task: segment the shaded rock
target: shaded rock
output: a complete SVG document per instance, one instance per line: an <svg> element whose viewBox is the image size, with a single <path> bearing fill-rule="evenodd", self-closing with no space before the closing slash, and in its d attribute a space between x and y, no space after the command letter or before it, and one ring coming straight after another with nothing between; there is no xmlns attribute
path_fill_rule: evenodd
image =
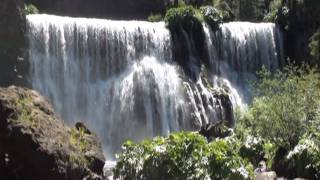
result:
<svg viewBox="0 0 320 180"><path fill-rule="evenodd" d="M0 5L0 68L0 86L6 86L14 84L21 85L27 85L27 82L25 78L28 70L27 63L23 57L24 53L24 49L26 44L25 34L26 30L26 20L24 12L24 0L1 0Z"/></svg>
<svg viewBox="0 0 320 180"><path fill-rule="evenodd" d="M310 39L320 26L320 1L314 0L305 1L301 1L285 0L286 4L290 10L287 25L288 23L288 29L285 33L285 43L284 41L287 56L293 61L300 63L304 62L311 63L317 63L317 61L313 62L312 58L310 56L310 50L309 45Z"/></svg>
<svg viewBox="0 0 320 180"><path fill-rule="evenodd" d="M199 134L203 135L209 141L213 140L215 138L223 138L231 135L232 134L232 130L230 129L221 122L217 122L219 123L209 123L204 126L202 126L199 132Z"/></svg>
<svg viewBox="0 0 320 180"><path fill-rule="evenodd" d="M77 122L75 125L75 126L77 130L82 130L80 129L85 130L83 131L87 134L91 134L90 130L87 128L83 122Z"/></svg>
<svg viewBox="0 0 320 180"><path fill-rule="evenodd" d="M31 3L38 7L41 13L45 13L69 16L95 17L100 18L128 19L145 19L152 13L164 13L166 6L169 2L169 0L134 0L136 1L128 0L89 0L91 1L83 0L46 0L26 0L26 2Z"/></svg>
<svg viewBox="0 0 320 180"><path fill-rule="evenodd" d="M5 166L0 166L0 179L12 179L57 180L102 179L104 159L100 144L95 135L89 134L82 130L75 128L71 128L65 125L62 120L57 117L49 103L35 91L12 86L7 88L0 88L0 164Z"/></svg>

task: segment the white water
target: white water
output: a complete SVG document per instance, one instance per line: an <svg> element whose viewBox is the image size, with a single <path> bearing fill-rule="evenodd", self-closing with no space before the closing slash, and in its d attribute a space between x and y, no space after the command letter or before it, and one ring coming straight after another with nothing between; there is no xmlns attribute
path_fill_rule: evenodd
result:
<svg viewBox="0 0 320 180"><path fill-rule="evenodd" d="M208 46L209 58L215 86L223 86L223 84L228 84L227 87L232 87L230 90L233 103L241 107L249 101L251 92L249 84L250 82L255 80L255 73L263 66L270 71L274 71L283 66L284 62L283 61L282 39L280 31L273 23L260 23L238 22L230 22L230 23L221 24L219 32L213 33L207 25L203 25L206 36L207 46Z"/></svg>
<svg viewBox="0 0 320 180"><path fill-rule="evenodd" d="M118 21L78 18L63 17L48 15L27 15L28 24L30 75L30 81L33 87L51 100L57 112L70 124L83 120L101 139L105 153L111 159L124 140L129 139L138 140L159 135L165 135L173 131L197 129L204 123L215 121L226 120L230 115L226 103L212 91L229 94L233 106L242 106L245 102L243 97L247 95L245 80L254 77L254 73L264 64L270 69L278 68L278 62L275 36L277 32L273 24L263 24L231 23L222 25L222 30L214 33L204 24L211 67L207 67L208 80L199 77L197 82L191 82L173 60L170 33L163 22L153 23L138 21Z"/></svg>

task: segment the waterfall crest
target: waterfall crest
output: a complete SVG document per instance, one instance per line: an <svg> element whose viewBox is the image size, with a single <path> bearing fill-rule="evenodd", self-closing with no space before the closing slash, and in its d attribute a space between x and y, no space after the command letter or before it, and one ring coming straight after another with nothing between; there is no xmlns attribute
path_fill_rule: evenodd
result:
<svg viewBox="0 0 320 180"><path fill-rule="evenodd" d="M33 87L51 100L56 111L70 124L79 121L83 121L99 135L106 155L111 159L125 139L139 140L158 135L165 135L174 131L199 129L204 123L232 119L234 106L243 106L249 93L245 81L254 77L254 73L263 65L270 69L275 69L280 66L279 43L281 38L277 29L273 24L260 24L230 23L221 25L220 30L213 32L207 25L203 25L206 40L205 42L210 64L199 68L201 72L196 80L191 80L174 59L172 48L172 41L170 33L163 22L155 23L139 21L119 21L79 18L63 17L48 15L28 15L29 59L30 67L29 79Z"/></svg>

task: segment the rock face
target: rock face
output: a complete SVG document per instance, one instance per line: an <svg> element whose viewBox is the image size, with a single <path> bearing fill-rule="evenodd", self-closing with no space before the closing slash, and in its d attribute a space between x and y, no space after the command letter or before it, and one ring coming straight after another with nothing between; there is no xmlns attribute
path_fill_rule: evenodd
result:
<svg viewBox="0 0 320 180"><path fill-rule="evenodd" d="M287 54L291 60L298 62L303 62L305 61L310 62L311 57L310 56L310 51L309 47L310 39L315 32L319 29L320 25L320 1L314 0L303 1L299 1L285 0L290 10L289 12L288 25L288 30L286 33L286 39L285 43Z"/></svg>
<svg viewBox="0 0 320 180"><path fill-rule="evenodd" d="M169 3L169 0L134 0L136 1L128 0L89 0L91 1L83 0L54 0L56 1L48 0L26 0L26 2L35 4L39 8L41 12L45 13L72 16L95 17L102 18L125 19L145 19L152 13L157 13L164 12L167 3Z"/></svg>
<svg viewBox="0 0 320 180"><path fill-rule="evenodd" d="M73 128L64 125L63 121L56 116L48 102L36 92L31 90L11 86L7 88L0 88L0 179L11 179L58 180L102 179L104 162L105 160L99 143L96 136L82 126L78 126Z"/></svg>
<svg viewBox="0 0 320 180"><path fill-rule="evenodd" d="M23 49L25 45L25 39L26 21L25 16L23 11L24 7L24 0L1 0L0 5L0 68L0 86L6 86L14 84L22 85L26 85L25 75L27 70L28 70L26 61L23 60Z"/></svg>

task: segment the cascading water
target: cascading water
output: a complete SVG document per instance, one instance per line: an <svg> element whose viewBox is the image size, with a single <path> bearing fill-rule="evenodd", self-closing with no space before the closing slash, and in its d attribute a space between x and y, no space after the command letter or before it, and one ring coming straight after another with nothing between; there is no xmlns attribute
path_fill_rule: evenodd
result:
<svg viewBox="0 0 320 180"><path fill-rule="evenodd" d="M256 76L255 75L258 70L263 66L267 69L273 72L279 68L284 66L282 50L282 39L280 31L273 23L260 23L238 22L229 22L221 25L219 30L214 33L206 24L203 25L206 36L206 40L208 51L210 66L213 82L215 87L223 86L223 84L229 84L228 87L234 87L229 90L232 91L231 96L233 103L239 106L250 101L251 96L249 83L255 80Z"/></svg>
<svg viewBox="0 0 320 180"><path fill-rule="evenodd" d="M202 124L211 121L228 120L232 115L232 105L243 105L242 97L247 96L245 91L247 86L241 86L243 82L264 64L267 68L271 69L279 67L276 39L278 32L273 24L250 24L242 23L234 24L230 23L222 25L219 31L213 32L204 24L204 28L210 61L210 67L206 67L206 78L200 77L195 81L190 81L188 76L176 62L173 57L171 37L163 22L153 23L138 21L116 21L92 19L63 17L48 15L27 15L28 25L30 74L30 81L33 87L51 100L57 112L70 124L79 121L83 121L98 134L102 142L105 153L111 159L125 139L139 140L157 135L165 135L173 131L198 129Z"/></svg>

